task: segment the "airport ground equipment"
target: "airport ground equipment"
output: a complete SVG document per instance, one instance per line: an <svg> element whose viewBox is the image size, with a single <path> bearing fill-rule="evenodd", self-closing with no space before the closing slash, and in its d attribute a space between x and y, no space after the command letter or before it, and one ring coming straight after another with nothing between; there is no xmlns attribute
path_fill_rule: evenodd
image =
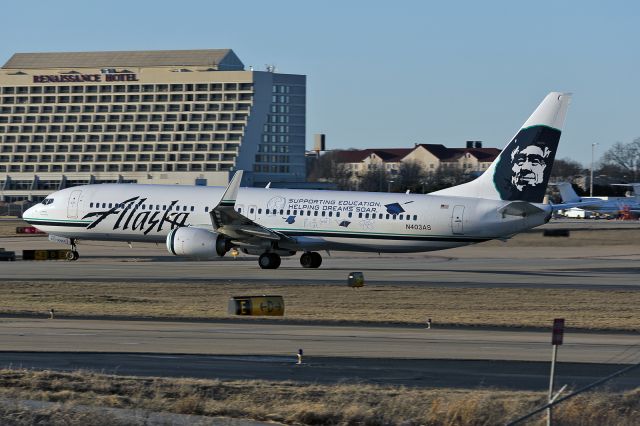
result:
<svg viewBox="0 0 640 426"><path fill-rule="evenodd" d="M7 251L3 248L0 248L0 261L15 261L16 257L15 256L15 252L13 251Z"/></svg>
<svg viewBox="0 0 640 426"><path fill-rule="evenodd" d="M19 226L21 227L16 227L16 234L45 234L45 232L41 231L35 227L33 226Z"/></svg>

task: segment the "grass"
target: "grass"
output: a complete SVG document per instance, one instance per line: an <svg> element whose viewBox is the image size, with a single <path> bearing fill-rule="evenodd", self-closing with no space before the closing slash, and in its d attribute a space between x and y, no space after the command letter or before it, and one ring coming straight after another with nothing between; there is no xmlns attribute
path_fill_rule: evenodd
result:
<svg viewBox="0 0 640 426"><path fill-rule="evenodd" d="M637 314L637 308L640 304L640 292L631 290L599 290L492 288L488 289L466 288L437 288L418 286L368 285L360 289L354 289L333 283L306 285L277 285L218 282L203 283L183 282L141 282L119 283L70 281L12 281L0 283L0 313L46 315L52 306L58 315L151 318L164 319L214 319L227 318L227 302L230 297L248 294L277 294L285 297L285 320L316 322L356 322L422 324L429 317L438 325L516 327L534 327L547 326L554 317L568 318L567 326L573 329L590 329L640 331L640 318Z"/></svg>
<svg viewBox="0 0 640 426"><path fill-rule="evenodd" d="M354 384L323 385L286 382L198 380L192 379L144 378L111 376L81 371L68 373L22 370L0 370L0 397L58 402L68 404L83 404L102 407L131 408L160 412L241 418L290 424L357 425L486 425L503 424L543 404L546 398L545 392L521 392L490 390L426 389ZM634 425L640 415L640 388L629 392L608 392L583 394L554 409L555 419L561 425ZM63 424L83 424L70 418ZM539 418L531 424L543 424ZM1 408L0 417L7 419ZM55 415L62 415L60 406Z"/></svg>

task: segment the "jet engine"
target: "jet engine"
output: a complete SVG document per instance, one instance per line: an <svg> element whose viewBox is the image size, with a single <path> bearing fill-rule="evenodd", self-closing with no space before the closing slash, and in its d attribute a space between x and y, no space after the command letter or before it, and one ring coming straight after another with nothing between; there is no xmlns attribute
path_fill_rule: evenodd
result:
<svg viewBox="0 0 640 426"><path fill-rule="evenodd" d="M168 251L175 256L183 256L199 258L213 258L215 255L222 256L231 248L229 241L222 236L214 232L209 231L205 229L189 227L180 227L170 231L167 237L166 243Z"/></svg>

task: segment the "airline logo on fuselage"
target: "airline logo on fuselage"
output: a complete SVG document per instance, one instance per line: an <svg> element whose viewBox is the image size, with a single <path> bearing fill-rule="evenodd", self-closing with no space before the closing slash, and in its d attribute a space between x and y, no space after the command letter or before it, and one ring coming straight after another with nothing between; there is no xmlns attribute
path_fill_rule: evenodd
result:
<svg viewBox="0 0 640 426"><path fill-rule="evenodd" d="M174 200L162 210L141 209L147 199L137 196L119 203L105 211L94 211L85 215L82 219L92 218L96 218L91 224L87 226L87 229L93 229L108 218L112 216L118 216L111 230L124 230L141 231L145 236L153 231L158 233L165 229L173 229L179 227L188 226L186 222L189 216L190 212L180 212L173 208L179 203L179 200Z"/></svg>

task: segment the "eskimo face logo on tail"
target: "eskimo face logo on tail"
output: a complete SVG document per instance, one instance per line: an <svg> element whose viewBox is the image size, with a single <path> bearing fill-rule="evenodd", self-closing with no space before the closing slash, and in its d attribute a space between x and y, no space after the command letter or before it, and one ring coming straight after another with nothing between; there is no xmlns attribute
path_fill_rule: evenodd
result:
<svg viewBox="0 0 640 426"><path fill-rule="evenodd" d="M96 211L86 214L82 219L97 217L86 229L92 229L109 217L113 215L118 216L116 221L112 228L114 230L120 229L125 230L129 229L142 231L145 236L152 231L161 232L166 225L170 230L178 227L187 226L188 212L179 212L173 208L178 202L178 200L174 200L162 210L153 210L141 209L147 199L137 196L126 200L121 203L116 203L114 207L104 211Z"/></svg>
<svg viewBox="0 0 640 426"><path fill-rule="evenodd" d="M547 165L546 160L552 152L546 146L542 147L535 145L530 145L522 150L518 147L514 148L511 154L512 164L512 184L519 191L523 191L526 187L539 185L543 184L544 171Z"/></svg>
<svg viewBox="0 0 640 426"><path fill-rule="evenodd" d="M501 154L494 175L494 183L503 200L515 201L542 202L550 175L561 132L559 130L543 126L536 126L520 130L514 139Z"/></svg>

